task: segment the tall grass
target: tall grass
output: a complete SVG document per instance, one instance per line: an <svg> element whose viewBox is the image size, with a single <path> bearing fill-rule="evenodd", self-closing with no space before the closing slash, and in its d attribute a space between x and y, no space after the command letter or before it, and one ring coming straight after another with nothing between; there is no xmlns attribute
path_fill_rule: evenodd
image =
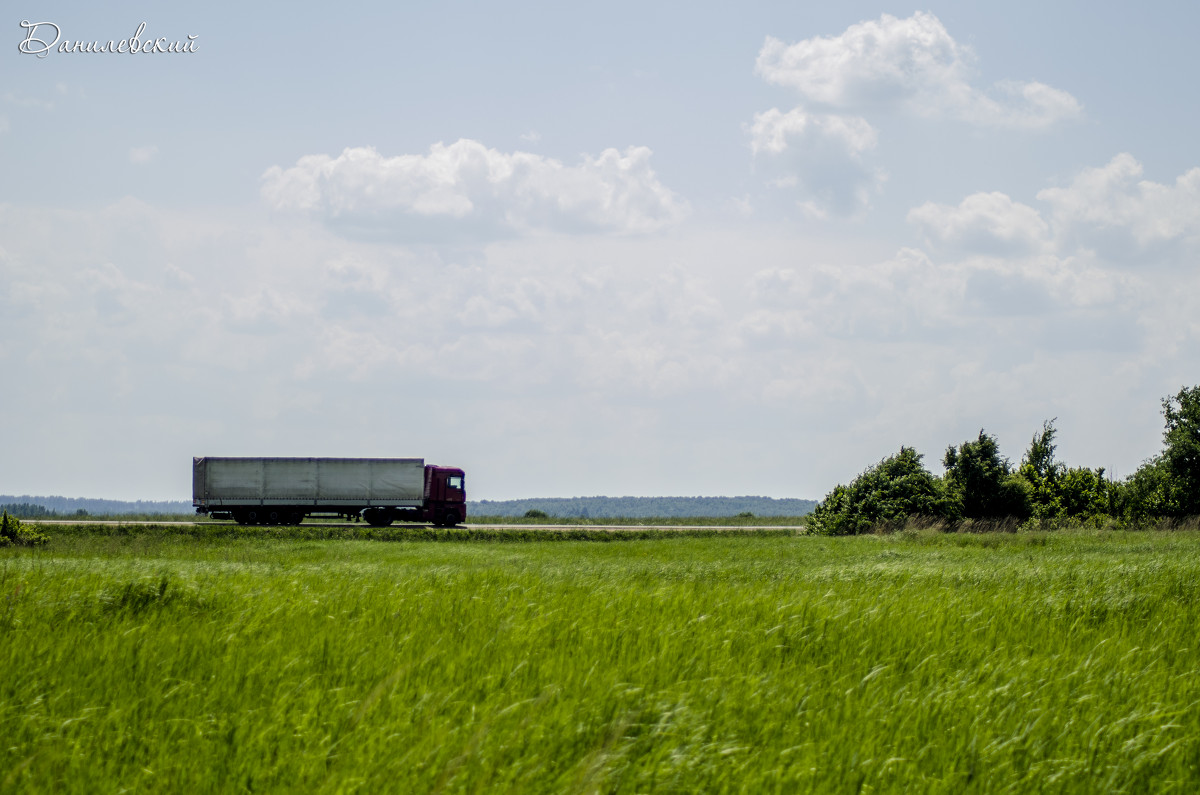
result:
<svg viewBox="0 0 1200 795"><path fill-rule="evenodd" d="M791 536L661 537L610 545L571 541L549 544L411 543L147 534L58 536L46 550L0 550L0 790L140 791L748 791L1194 791L1200 780L1200 652L1200 536L1193 532L954 534L913 532L832 540Z"/></svg>
<svg viewBox="0 0 1200 795"><path fill-rule="evenodd" d="M550 516L541 517L470 515L467 521L468 525L534 525L603 526L698 527L803 527L807 521L807 516L767 516L675 517L601 517L591 518Z"/></svg>

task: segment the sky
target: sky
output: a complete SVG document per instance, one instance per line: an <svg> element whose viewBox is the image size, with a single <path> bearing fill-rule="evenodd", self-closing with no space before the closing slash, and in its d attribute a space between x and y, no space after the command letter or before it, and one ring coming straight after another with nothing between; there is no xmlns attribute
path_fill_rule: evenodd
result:
<svg viewBox="0 0 1200 795"><path fill-rule="evenodd" d="M192 456L397 456L465 468L470 498L757 495L816 499L904 445L916 448L936 475L946 447L991 432L1015 464L1045 420L1056 420L1059 459L1124 478L1161 449L1161 398L1200 382L1200 57L1197 4L1088 2L930 3L920 8L875 2L339 3L9 2L0 34L0 494L188 500Z"/></svg>

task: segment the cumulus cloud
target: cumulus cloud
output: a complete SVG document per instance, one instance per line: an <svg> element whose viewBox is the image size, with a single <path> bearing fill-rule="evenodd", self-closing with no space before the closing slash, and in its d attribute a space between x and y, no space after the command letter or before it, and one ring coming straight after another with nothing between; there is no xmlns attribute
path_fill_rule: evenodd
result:
<svg viewBox="0 0 1200 795"><path fill-rule="evenodd" d="M1037 193L1037 199L1048 206L1040 209L1016 201L1002 192L969 194L957 206L928 202L909 211L907 219L932 249L968 260L990 259L993 266L1033 274L1053 273L1061 285L1065 274L1083 269L1096 279L1092 288L1077 284L1072 289L1094 301L1113 292L1112 276L1103 269L1109 266L1170 267L1193 258L1200 239L1200 168L1193 168L1178 176L1172 185L1143 179L1143 166L1129 154L1120 154L1103 166L1083 169L1065 186L1046 188Z"/></svg>
<svg viewBox="0 0 1200 795"><path fill-rule="evenodd" d="M930 242L968 252L1001 255L1017 255L1033 253L1045 247L1048 242L1049 228L1036 209L1014 201L1002 192L974 193L955 206L927 203L910 211L906 220L919 228Z"/></svg>
<svg viewBox="0 0 1200 795"><path fill-rule="evenodd" d="M1061 230L1081 235L1093 242L1096 237L1088 234L1118 231L1127 235L1139 246L1150 246L1182 239L1195 240L1200 234L1200 168L1193 168L1178 177L1172 186L1143 179L1143 166L1128 153L1121 153L1102 167L1084 169L1068 186L1043 189L1036 196L1051 205L1054 222Z"/></svg>
<svg viewBox="0 0 1200 795"><path fill-rule="evenodd" d="M1122 277L1103 268L1090 255L1064 240L1060 230L1036 209L1013 200L1002 192L970 194L955 206L929 202L911 210L906 219L924 236L926 244L942 259L944 270L955 272L964 285L964 298L974 312L990 315L1029 316L1110 304L1122 288Z"/></svg>
<svg viewBox="0 0 1200 795"><path fill-rule="evenodd" d="M444 233L461 238L489 239L540 231L593 232L623 234L650 232L676 222L689 212L687 203L660 182L650 165L651 150L644 147L605 150L596 157L584 155L580 163L570 167L556 160L524 152L503 153L472 140L461 139L452 144L436 143L427 154L386 157L370 147L348 148L338 156L308 155L291 168L272 167L263 175L262 196L270 207L310 212L338 226L416 239Z"/></svg>
<svg viewBox="0 0 1200 795"><path fill-rule="evenodd" d="M1054 338L1079 349L1131 350L1152 331L1168 348L1200 326L1178 317L1169 320L1159 307L1172 306L1180 300L1174 293L1191 278L1192 265L1200 251L1200 168L1190 169L1168 184L1145 180L1142 165L1129 154L1120 154L1103 166L1083 169L1065 185L1038 191L1039 209L997 192L970 194L955 206L929 202L911 210L906 219L923 237L939 265L941 283L958 282L964 309L983 317L1036 318L1048 329L1055 324ZM1169 273L1170 295L1163 292L1158 283Z"/></svg>
<svg viewBox="0 0 1200 795"><path fill-rule="evenodd" d="M759 162L776 171L775 184L798 187L807 198L803 205L808 214L821 216L829 211L845 215L866 207L874 194L878 193L884 180L883 171L867 162L865 155L876 147L877 131L863 118L830 114L812 114L799 107L785 113L776 108L755 115L750 129L751 149Z"/></svg>
<svg viewBox="0 0 1200 795"><path fill-rule="evenodd" d="M752 127L752 150L757 154L761 152L779 154L788 148L789 139L811 134L834 141L850 155L858 155L875 147L878 133L862 118L807 113L799 107L785 114L774 108L756 115Z"/></svg>
<svg viewBox="0 0 1200 795"><path fill-rule="evenodd" d="M801 195L800 205L809 215L853 214L869 206L872 195L881 192L885 174L870 163L879 135L865 115L889 109L922 117L954 119L981 126L1035 130L1081 115L1081 105L1071 94L1036 81L1003 80L986 89L976 84L973 51L955 40L934 14L918 12L903 20L886 14L851 26L839 35L810 37L792 45L768 36L756 60L756 73L768 82L796 90L803 103L786 113L776 108L757 114L749 128L756 163L766 162L784 173L771 181L777 186L795 186Z"/></svg>
<svg viewBox="0 0 1200 795"><path fill-rule="evenodd" d="M1028 129L1042 128L1080 115L1082 107L1072 95L1038 82L1001 81L987 91L974 84L974 54L968 46L957 43L934 14L919 12L903 20L889 15L850 26L841 35L809 38L791 45L768 36L757 58L756 72L770 83L795 89L807 102L843 110L898 108L923 116L954 118L975 124Z"/></svg>
<svg viewBox="0 0 1200 795"><path fill-rule="evenodd" d="M802 234L759 226L737 232L696 227L651 240L622 237L516 238L489 244L466 263L427 247L379 246L348 240L317 224L161 211L130 203L103 213L0 207L0 316L15 320L0 343L0 360L13 378L46 386L17 396L11 415L51 410L72 442L122 450L132 437L152 438L124 461L169 493L180 475L153 473L208 451L304 455L315 449L360 456L391 448L473 462L480 484L509 470L513 459L536 461L562 437L605 464L650 457L648 475L712 455L749 460L759 454L791 480L802 464L827 489L830 467L852 468L905 442L930 453L961 438L948 428L1015 417L1010 443L1018 445L1049 411L1022 404L1049 393L1115 400L1110 413L1118 416L1130 383L1147 393L1152 415L1160 382L1139 376L1156 365L1195 369L1199 275L1181 266L1171 281L1100 266L1074 251L1015 250L986 256L970 253L972 235L982 228L985 244L1024 239L1007 229L1040 230L1024 205L1000 195L982 194L911 218L930 238L932 250L901 249L889 257L839 241L822 250ZM38 453L38 428L9 423L8 436L35 456L39 472L55 473L62 457ZM53 374L72 371L98 388L85 395ZM1120 288L1084 301L1082 291L1105 281ZM428 418L419 424L386 421L398 414ZM795 453L838 448L839 459ZM731 432L711 418L742 417ZM362 311L367 296L380 302L380 311ZM1052 212L1041 219L1055 236ZM763 449L761 438L784 439ZM833 442L850 438L849 453Z"/></svg>

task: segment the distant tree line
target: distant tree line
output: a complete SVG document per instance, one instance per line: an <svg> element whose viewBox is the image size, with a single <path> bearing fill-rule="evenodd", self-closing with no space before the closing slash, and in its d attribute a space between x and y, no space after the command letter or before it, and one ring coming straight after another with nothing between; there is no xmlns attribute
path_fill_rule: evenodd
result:
<svg viewBox="0 0 1200 795"><path fill-rule="evenodd" d="M25 502L21 503L6 503L0 502L0 509L14 517L26 519L51 518L61 516L58 512L47 508L39 504Z"/></svg>
<svg viewBox="0 0 1200 795"><path fill-rule="evenodd" d="M652 518L729 517L746 514L763 517L786 516L802 516L810 513L817 504L815 500L793 499L779 499L757 496L721 497L608 497L597 496L569 498L536 498L500 501L468 501L468 516L522 517L535 510L549 517L570 518Z"/></svg>
<svg viewBox="0 0 1200 795"><path fill-rule="evenodd" d="M1055 458L1055 420L1045 421L1017 466L1001 456L996 438L981 430L976 438L948 448L943 458L945 474L937 478L922 465L922 456L909 446L860 473L849 485L837 485L814 509L807 526L816 534L849 535L867 532L882 525L903 523L912 517L931 517L955 523L967 520L1014 520L1045 528L1069 522L1094 523L1115 522L1126 527L1163 519L1176 520L1200 514L1200 387L1187 387L1161 401L1164 420L1163 451L1122 481L1105 478L1105 470L1069 467Z"/></svg>
<svg viewBox="0 0 1200 795"><path fill-rule="evenodd" d="M8 509L11 514L25 518L39 518L55 515L63 516L92 515L169 514L188 514L195 513L191 501L151 501L145 500L127 501L87 498L71 498L59 496L0 495L0 505ZM38 509L49 512L41 514L30 512Z"/></svg>

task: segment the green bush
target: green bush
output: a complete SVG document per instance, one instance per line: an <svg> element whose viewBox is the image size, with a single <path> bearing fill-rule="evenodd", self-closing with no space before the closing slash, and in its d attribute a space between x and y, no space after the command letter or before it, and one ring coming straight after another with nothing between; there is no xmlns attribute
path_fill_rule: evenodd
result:
<svg viewBox="0 0 1200 795"><path fill-rule="evenodd" d="M1177 394L1163 399L1162 404L1165 423L1162 453L1147 461L1121 483L1110 486L1109 510L1115 517L1136 524L1162 517L1179 519L1200 514L1200 386L1181 389Z"/></svg>
<svg viewBox="0 0 1200 795"><path fill-rule="evenodd" d="M1007 517L1028 518L1031 512L1030 502L1031 490L1026 481L1014 474L1008 460L1000 456L997 440L981 429L977 440L963 442L959 447L949 446L943 460L946 471L944 481L947 497L953 501L955 512L963 518L973 519Z"/></svg>
<svg viewBox="0 0 1200 795"><path fill-rule="evenodd" d="M49 539L44 533L30 527L22 526L18 519L4 511L0 519L0 546L14 545L19 546L33 546L47 543Z"/></svg>
<svg viewBox="0 0 1200 795"><path fill-rule="evenodd" d="M944 526L955 530L963 520L991 527L987 520L1003 520L997 527L1023 521L1022 527L1046 529L1074 526L1105 527L1113 526L1140 527L1166 518L1175 526L1185 526L1191 517L1200 517L1200 386L1181 388L1178 393L1161 400L1165 422L1163 451L1119 484L1105 477L1105 468L1069 467L1055 458L1055 419L1044 422L1015 471L1001 455L995 438L981 430L977 438L948 448L944 459L945 477L937 480L920 466L920 456L909 448L865 471L848 486L838 485L811 513L810 531L826 535L846 535L867 532L877 525L893 523L914 515L947 520Z"/></svg>
<svg viewBox="0 0 1200 795"><path fill-rule="evenodd" d="M927 471L921 463L922 456L912 448L902 447L898 454L884 459L858 476L849 486L838 485L816 508L807 522L811 532L822 535L854 535L867 532L880 523L902 523L911 516L946 517L953 514L954 501L948 498L941 482Z"/></svg>
<svg viewBox="0 0 1200 795"><path fill-rule="evenodd" d="M1175 396L1164 398L1162 404L1165 421L1164 448L1160 461L1168 477L1166 510L1169 516L1178 517L1200 514L1200 386L1182 389Z"/></svg>
<svg viewBox="0 0 1200 795"><path fill-rule="evenodd" d="M1174 509L1171 503L1170 473L1159 457L1145 463L1136 471L1122 482L1113 486L1111 511L1114 516L1127 522L1138 523L1157 517L1170 516Z"/></svg>
<svg viewBox="0 0 1200 795"><path fill-rule="evenodd" d="M1065 472L1065 466L1054 459L1056 446L1053 441L1057 431L1054 426L1055 419L1044 422L1041 432L1034 434L1029 447L1018 469L1018 475L1029 484L1030 509L1033 517L1040 520L1052 520L1064 514L1059 496L1059 482Z"/></svg>
<svg viewBox="0 0 1200 795"><path fill-rule="evenodd" d="M1065 470L1059 482L1058 497L1063 516L1072 519L1088 520L1108 514L1110 509L1110 487L1104 476L1104 469L1070 468Z"/></svg>
<svg viewBox="0 0 1200 795"><path fill-rule="evenodd" d="M1105 469L1070 468L1055 459L1056 446L1053 442L1056 432L1053 419L1045 422L1041 431L1033 436L1030 446L1017 472L1018 476L1028 484L1030 513L1024 514L1044 523L1052 524L1066 519L1088 521L1109 514L1113 503L1112 485L1104 478Z"/></svg>

